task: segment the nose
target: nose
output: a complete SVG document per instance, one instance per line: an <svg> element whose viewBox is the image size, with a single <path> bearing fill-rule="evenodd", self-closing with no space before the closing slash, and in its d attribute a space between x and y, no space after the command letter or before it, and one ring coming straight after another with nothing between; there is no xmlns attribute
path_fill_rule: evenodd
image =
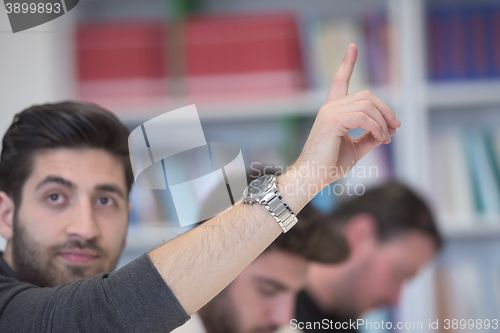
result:
<svg viewBox="0 0 500 333"><path fill-rule="evenodd" d="M281 327L290 325L290 320L293 319L295 311L295 297L293 296L287 295L277 300L271 312L271 322L275 325Z"/></svg>
<svg viewBox="0 0 500 333"><path fill-rule="evenodd" d="M89 240L97 238L100 234L100 232L93 207L91 200L87 199L79 201L73 208L73 212L69 218L68 224L66 229L66 233L70 236L76 237L85 240Z"/></svg>

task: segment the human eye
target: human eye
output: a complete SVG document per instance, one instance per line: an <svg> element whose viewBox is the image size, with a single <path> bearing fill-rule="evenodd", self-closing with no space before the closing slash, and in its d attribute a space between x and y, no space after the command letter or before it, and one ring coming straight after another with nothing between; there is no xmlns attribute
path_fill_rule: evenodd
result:
<svg viewBox="0 0 500 333"><path fill-rule="evenodd" d="M109 207L115 205L116 203L114 199L110 197L106 196L102 196L97 199L97 204L101 206Z"/></svg>
<svg viewBox="0 0 500 333"><path fill-rule="evenodd" d="M277 295L279 291L278 289L273 286L265 284L261 284L263 285L259 285L257 289L260 294L265 297L273 297Z"/></svg>
<svg viewBox="0 0 500 333"><path fill-rule="evenodd" d="M49 204L57 206L64 205L62 204L66 203L67 199L64 195L60 193L55 192L48 195L47 194L46 200Z"/></svg>

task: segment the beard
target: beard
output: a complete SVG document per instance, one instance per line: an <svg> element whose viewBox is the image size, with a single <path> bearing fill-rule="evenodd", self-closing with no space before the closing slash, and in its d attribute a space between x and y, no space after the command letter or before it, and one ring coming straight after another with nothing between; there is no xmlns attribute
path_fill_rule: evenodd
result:
<svg viewBox="0 0 500 333"><path fill-rule="evenodd" d="M236 307L229 294L230 285L204 306L198 312L208 333L247 333L270 332L276 331L279 327L273 324L256 326L248 329L244 329L242 328Z"/></svg>
<svg viewBox="0 0 500 333"><path fill-rule="evenodd" d="M19 221L16 214L14 214L13 226L12 253L13 269L17 277L20 281L25 282L42 287L53 287L64 283L77 281L81 279L93 277L102 272L111 271L115 268L119 258L120 251L117 256L111 258L103 249L96 245L95 241L90 241L70 240L65 243L44 248L36 239L32 237L23 225ZM89 265L78 265L64 264L60 261L59 254L66 250L77 249L89 249L95 251L96 257ZM123 248L125 239L121 247Z"/></svg>

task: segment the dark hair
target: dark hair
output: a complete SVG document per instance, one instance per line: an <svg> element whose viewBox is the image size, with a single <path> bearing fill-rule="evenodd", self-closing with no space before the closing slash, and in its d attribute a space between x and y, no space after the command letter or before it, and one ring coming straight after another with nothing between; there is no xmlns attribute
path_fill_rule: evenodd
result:
<svg viewBox="0 0 500 333"><path fill-rule="evenodd" d="M344 225L355 215L361 213L366 213L372 215L375 219L377 223L378 240L385 241L412 231L418 231L427 235L433 239L438 249L442 246L443 240L437 228L432 214L429 208L421 198L406 186L400 183L393 181L379 187L371 189L361 196L352 199L340 205L329 218L330 222L332 226Z"/></svg>
<svg viewBox="0 0 500 333"><path fill-rule="evenodd" d="M92 148L103 149L122 160L125 172L127 191L129 191L133 182L133 176L128 151L128 129L110 112L96 105L73 102L60 102L62 103L38 105L30 107L15 116L13 122L7 131L3 139L0 160L0 190L6 192L13 200L17 209L21 203L23 186L32 171L33 163L33 156L38 152L46 149L63 148Z"/></svg>

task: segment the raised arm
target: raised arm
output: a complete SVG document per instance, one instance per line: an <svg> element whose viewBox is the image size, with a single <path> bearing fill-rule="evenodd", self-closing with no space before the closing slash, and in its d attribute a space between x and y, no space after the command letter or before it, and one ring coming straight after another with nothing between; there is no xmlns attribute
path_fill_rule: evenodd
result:
<svg viewBox="0 0 500 333"><path fill-rule="evenodd" d="M368 91L347 95L349 81L357 58L357 50L355 45L351 44L334 79L325 104L319 111L307 141L298 159L288 171L278 178L278 188L284 199L296 214L324 187L345 175L368 152L382 143L389 143L400 123L390 108L383 102ZM283 231L265 208L258 205L246 205L241 202L205 223L202 227L196 228L148 253L151 260L186 312L190 315L194 313L223 289ZM348 129L364 128L368 132L353 141L347 133Z"/></svg>

